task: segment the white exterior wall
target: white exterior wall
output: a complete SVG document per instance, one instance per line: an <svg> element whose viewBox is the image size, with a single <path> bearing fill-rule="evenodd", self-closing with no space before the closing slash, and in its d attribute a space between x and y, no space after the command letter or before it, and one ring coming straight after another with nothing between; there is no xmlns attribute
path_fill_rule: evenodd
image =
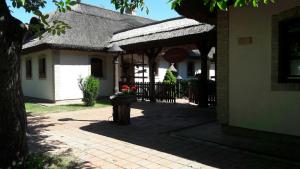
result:
<svg viewBox="0 0 300 169"><path fill-rule="evenodd" d="M271 51L272 23L271 19L272 15L277 14L283 11L300 5L300 0L283 0L267 6L262 5L259 9L253 8L231 8L229 11L229 64L229 124L235 126L266 131L286 134L300 136L300 91L271 91ZM238 39L242 37L253 37L253 43L248 45L238 45Z"/></svg>
<svg viewBox="0 0 300 169"><path fill-rule="evenodd" d="M91 70L90 61L91 58L97 57L103 60L103 67L104 65L103 71L104 77L100 79L100 87L99 96L108 96L112 94L113 88L113 70L112 57L97 53L86 52L66 51L59 51L59 58L55 64L55 100L61 100L80 99L83 97L82 92L78 85L78 81L80 77L85 78L91 74Z"/></svg>
<svg viewBox="0 0 300 169"><path fill-rule="evenodd" d="M53 72L53 61L52 54L51 50L42 50L44 51L36 52L24 55L21 56L21 77L22 87L24 95L25 96L42 99L53 101L54 99L54 93ZM40 79L39 76L38 59L45 57L46 59L46 78L44 79ZM32 78L27 80L26 76L26 59L31 59L32 61Z"/></svg>
<svg viewBox="0 0 300 169"><path fill-rule="evenodd" d="M187 65L189 61L191 61L195 63L195 75L201 73L201 61L199 60L184 60L184 61L177 63L178 69L178 73L184 80L188 80L194 78L192 77L187 76ZM158 66L158 74L159 75L155 76L155 81L158 82L162 82L164 79L164 77L168 68L170 67L170 63L163 58L164 57L159 57L158 62L157 60ZM148 78L145 78L145 82L149 82L149 66L145 66L144 68L146 71L147 72L143 75ZM213 64L212 63L209 71L210 73L210 78L211 80L211 76L215 76L215 65ZM135 72L142 71L142 66L137 67L135 68ZM142 77L142 73L136 73L135 76ZM142 78L139 78L134 81L138 82L142 82Z"/></svg>
<svg viewBox="0 0 300 169"><path fill-rule="evenodd" d="M160 56L157 63L158 65L157 64L158 68L158 73L155 77L155 81L158 82L162 82L164 80L164 76L165 76L167 70L170 66L169 62L168 62L164 59L161 57Z"/></svg>
<svg viewBox="0 0 300 169"><path fill-rule="evenodd" d="M185 60L177 64L178 66L178 74L185 80L191 79L195 77L191 77L187 76L187 66L189 61L194 62L195 67L195 71L194 75L202 73L201 72L201 64L200 60Z"/></svg>

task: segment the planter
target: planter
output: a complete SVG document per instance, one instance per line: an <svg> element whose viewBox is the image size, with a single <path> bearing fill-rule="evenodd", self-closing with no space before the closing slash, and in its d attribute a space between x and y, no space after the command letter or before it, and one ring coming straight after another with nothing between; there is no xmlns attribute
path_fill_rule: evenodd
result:
<svg viewBox="0 0 300 169"><path fill-rule="evenodd" d="M132 103L137 101L136 96L134 95L114 95L110 97L110 100L113 107L113 114L112 114L114 122L120 125L126 125L130 124L130 108Z"/></svg>

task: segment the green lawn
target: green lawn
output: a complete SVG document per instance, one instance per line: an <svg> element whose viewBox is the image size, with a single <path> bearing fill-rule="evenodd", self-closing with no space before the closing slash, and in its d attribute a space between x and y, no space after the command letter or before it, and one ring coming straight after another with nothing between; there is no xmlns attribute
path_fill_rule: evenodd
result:
<svg viewBox="0 0 300 169"><path fill-rule="evenodd" d="M103 100L98 100L96 104L92 107L88 107L83 104L77 104L63 105L47 106L37 103L28 103L30 102L25 103L26 111L28 114L33 115L41 115L49 113L53 113L69 111L73 111L86 109L99 108L106 107L110 105L109 101L106 99L101 99Z"/></svg>

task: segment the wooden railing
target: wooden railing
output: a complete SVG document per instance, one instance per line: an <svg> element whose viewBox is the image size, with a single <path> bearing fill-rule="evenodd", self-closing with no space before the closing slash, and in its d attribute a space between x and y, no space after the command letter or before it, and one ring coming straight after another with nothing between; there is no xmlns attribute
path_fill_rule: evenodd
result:
<svg viewBox="0 0 300 169"><path fill-rule="evenodd" d="M176 103L176 99L178 95L179 91L176 90L178 89L177 85L168 84L160 82L156 82L158 83L155 83L155 97L157 101L172 103ZM133 85L137 87L137 90L136 95L139 100L145 101L149 101L150 99L150 83L148 82L136 82L133 84L127 84L125 85L133 86ZM188 94L189 102L197 104L199 104L200 98L200 94L201 90L200 86L201 86L198 81L194 81L193 84L191 82L188 86ZM216 105L216 89L215 82L213 81L209 81L208 86L208 106L211 107L215 107ZM120 89L124 84L126 83L120 83Z"/></svg>
<svg viewBox="0 0 300 169"><path fill-rule="evenodd" d="M216 95L215 94L213 95L208 95L208 106L211 107L216 107Z"/></svg>
<svg viewBox="0 0 300 169"><path fill-rule="evenodd" d="M172 84L168 84L159 82L160 83L155 83L155 95L157 100L160 101L164 101L170 103L176 103L176 85Z"/></svg>
<svg viewBox="0 0 300 169"><path fill-rule="evenodd" d="M146 82L142 83L143 82L137 82L132 85L135 85L137 88L137 92L136 94L138 99L143 100L143 101L146 100L150 100L150 92L149 87L150 89L150 83Z"/></svg>
<svg viewBox="0 0 300 169"><path fill-rule="evenodd" d="M199 104L199 97L200 93L199 86L194 84L193 86L193 84L189 84L188 87L188 94L189 102L197 104Z"/></svg>
<svg viewBox="0 0 300 169"><path fill-rule="evenodd" d="M199 104L200 100L200 94L201 90L200 86L201 86L199 81L194 81L192 85L191 82L188 87L189 98L189 102L197 104ZM208 106L211 107L215 107L216 105L216 85L214 81L209 81L208 84Z"/></svg>
<svg viewBox="0 0 300 169"><path fill-rule="evenodd" d="M172 103L176 103L176 85L169 84L158 82L156 83L155 84L155 96L156 100L164 102ZM137 87L137 90L136 95L139 100L146 101L150 100L150 83L148 82L136 82L133 84L128 84L126 85L133 86L133 85ZM120 83L120 89L124 84L125 83Z"/></svg>

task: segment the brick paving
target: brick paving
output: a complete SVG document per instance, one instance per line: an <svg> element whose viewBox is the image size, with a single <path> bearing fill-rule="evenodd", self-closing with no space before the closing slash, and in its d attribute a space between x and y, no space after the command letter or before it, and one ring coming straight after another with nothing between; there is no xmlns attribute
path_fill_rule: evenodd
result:
<svg viewBox="0 0 300 169"><path fill-rule="evenodd" d="M281 160L255 154L253 154L203 141L174 137L172 136L177 130L191 126L195 126L211 122L215 120L215 114L214 110L206 109L200 109L194 106L183 104L161 104L137 103L133 105L131 116L132 118L131 125L127 126L120 126L114 125L111 121L112 107L96 109L50 114L46 116L34 117L28 117L29 127L29 143L31 151L36 152L36 151L58 153L66 151L71 151L84 165L80 168L89 168L112 169L116 168L131 169L149 168L150 169L210 169L214 168L243 169L295 169L300 167L293 164Z"/></svg>

